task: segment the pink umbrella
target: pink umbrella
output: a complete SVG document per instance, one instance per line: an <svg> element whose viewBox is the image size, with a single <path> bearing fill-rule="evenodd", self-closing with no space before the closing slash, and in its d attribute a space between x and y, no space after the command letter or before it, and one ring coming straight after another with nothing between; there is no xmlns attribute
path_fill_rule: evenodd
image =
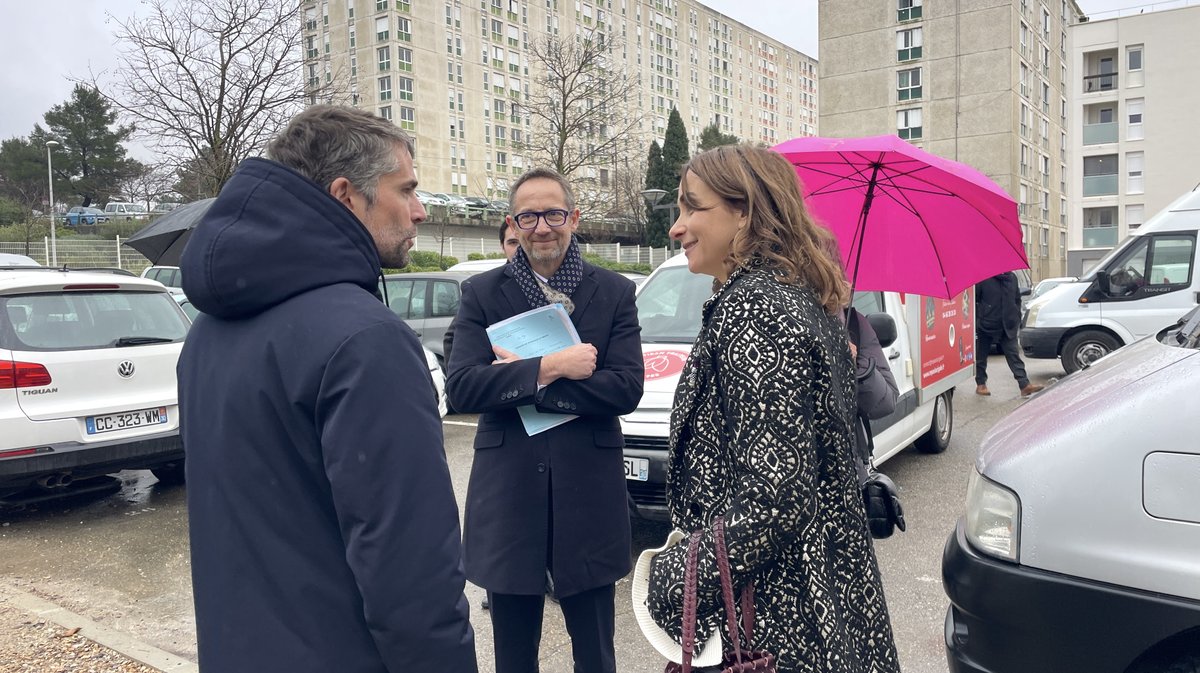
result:
<svg viewBox="0 0 1200 673"><path fill-rule="evenodd" d="M969 166L929 154L893 135L857 138L797 138L773 147L795 166L810 212L837 235L847 272L857 290L897 291L950 299L978 281L1006 271L1028 267L1016 202L989 178Z"/></svg>

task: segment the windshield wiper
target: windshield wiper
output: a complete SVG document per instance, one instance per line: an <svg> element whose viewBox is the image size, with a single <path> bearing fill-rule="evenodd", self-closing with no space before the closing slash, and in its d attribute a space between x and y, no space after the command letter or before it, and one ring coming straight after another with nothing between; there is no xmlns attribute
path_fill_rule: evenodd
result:
<svg viewBox="0 0 1200 673"><path fill-rule="evenodd" d="M142 336L128 336L117 339L115 343L115 347L120 347L158 343L169 343L177 340L173 338Z"/></svg>

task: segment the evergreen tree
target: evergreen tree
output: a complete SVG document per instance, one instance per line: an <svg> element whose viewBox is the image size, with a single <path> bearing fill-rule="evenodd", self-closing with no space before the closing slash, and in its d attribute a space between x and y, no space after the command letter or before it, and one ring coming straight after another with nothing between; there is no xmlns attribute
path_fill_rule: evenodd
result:
<svg viewBox="0 0 1200 673"><path fill-rule="evenodd" d="M689 143L685 125L677 108L672 108L668 121L662 151L666 185L659 187L673 192L677 188L681 169L687 162L689 158Z"/></svg>
<svg viewBox="0 0 1200 673"><path fill-rule="evenodd" d="M724 145L738 144L741 140L735 135L723 133L717 123L714 122L706 127L701 132L698 145L698 152L706 151Z"/></svg>
<svg viewBox="0 0 1200 673"><path fill-rule="evenodd" d="M77 83L69 100L54 107L43 116L49 130L36 126L32 137L44 137L61 142L61 147L55 150L54 165L56 188L66 187L63 193L63 200L68 201L72 192L83 206L102 204L119 191L119 183L129 172L131 164L122 145L133 133L134 127L117 125L117 113L97 90Z"/></svg>
<svg viewBox="0 0 1200 673"><path fill-rule="evenodd" d="M647 245L658 247L662 247L668 244L669 215L667 209L654 209L647 203L647 223L644 238ZM648 156L645 189L665 189L669 191L670 187L664 187L667 177L662 151L656 139L651 143ZM664 199L672 198L672 194L668 194Z"/></svg>
<svg viewBox="0 0 1200 673"><path fill-rule="evenodd" d="M0 197L5 197L23 206L27 215L33 210L45 209L44 203L48 200L48 189L45 146L23 137L14 137L0 142Z"/></svg>

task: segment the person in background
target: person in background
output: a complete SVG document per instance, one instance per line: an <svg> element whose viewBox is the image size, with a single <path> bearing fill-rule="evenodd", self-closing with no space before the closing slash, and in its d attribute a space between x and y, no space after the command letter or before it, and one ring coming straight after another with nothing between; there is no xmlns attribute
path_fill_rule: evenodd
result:
<svg viewBox="0 0 1200 673"><path fill-rule="evenodd" d="M314 105L299 113L266 148L266 157L243 162L194 231L182 259L185 292L199 311L177 364L182 438L187 449L186 478L199 665L201 672L378 673L476 672L475 640L465 597L458 513L444 451L442 428L419 339L377 295L382 266L403 268L425 212L416 196L412 138L388 121L356 108Z"/></svg>
<svg viewBox="0 0 1200 673"><path fill-rule="evenodd" d="M984 280L976 285L976 395L991 396L988 386L987 362L993 344L998 344L1017 383L1022 396L1029 396L1044 389L1043 385L1031 383L1027 375L1018 343L1022 307L1017 278L1013 272L1008 271Z"/></svg>
<svg viewBox="0 0 1200 673"><path fill-rule="evenodd" d="M703 326L681 375L672 410L667 494L672 526L682 532L703 531L698 556L697 618L704 632L723 616L712 523L722 518L734 588L753 581L756 607L752 648L773 653L780 673L861 671L896 673L899 667L880 575L866 521L853 450L857 408L854 361L840 313L850 299L849 285L837 260L830 255L829 233L815 224L802 201L794 169L780 154L746 145L729 145L695 155L683 169L679 189L680 214L669 234L682 245L691 272L713 276L719 289L703 310ZM688 545L678 544L652 558L647 606L655 623L679 640L682 633L683 585Z"/></svg>
<svg viewBox="0 0 1200 673"><path fill-rule="evenodd" d="M516 252L520 246L517 229L509 223L509 218L506 217L501 223L499 229L499 241L507 261L511 261Z"/></svg>
<svg viewBox="0 0 1200 673"><path fill-rule="evenodd" d="M465 281L448 368L447 392L455 409L480 414L465 512L464 551L468 579L489 591L497 673L537 673L547 572L552 579L570 637L575 673L615 673L615 583L631 569L631 538L619 416L634 411L642 395L644 373L633 283L620 275L584 262L574 235L580 217L569 183L552 169L532 169L511 185L509 223L517 228L520 247L510 263ZM561 303L583 342L543 357L523 359L491 344L485 328L500 321L551 303ZM575 415L571 421L529 436L517 408L530 406L542 413Z"/></svg>

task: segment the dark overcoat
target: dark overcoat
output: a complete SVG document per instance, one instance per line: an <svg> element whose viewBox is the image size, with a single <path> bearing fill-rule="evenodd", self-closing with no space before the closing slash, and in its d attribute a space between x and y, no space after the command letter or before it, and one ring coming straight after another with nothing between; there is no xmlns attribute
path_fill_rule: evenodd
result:
<svg viewBox="0 0 1200 673"><path fill-rule="evenodd" d="M644 374L633 284L627 278L584 262L583 279L571 297L576 308L570 317L582 341L597 348L597 368L591 377L580 381L560 379L538 391L537 380L541 357L497 365L485 327L533 308L522 292L509 265L480 274L464 283L448 370L448 393L455 410L480 414L465 512L464 553L468 580L493 592L530 595L543 593L548 559L558 595L565 597L617 581L631 569L630 524L622 454L623 438L617 416L634 411L642 395ZM533 404L539 411L579 415L575 420L531 437L524 430L516 408Z"/></svg>
<svg viewBox="0 0 1200 673"><path fill-rule="evenodd" d="M977 330L999 335L1009 338L1016 338L1020 327L1021 311L1021 298L1016 275L1012 272L1005 272L979 282L975 287L976 299Z"/></svg>
<svg viewBox="0 0 1200 673"><path fill-rule="evenodd" d="M291 673L408 673L476 670L474 640L465 599L458 518L429 371L417 337L376 295L381 265L372 238L361 222L326 190L282 165L252 158L239 168L193 233L182 259L185 292L200 311L177 363L182 436L186 451L187 501L200 670L224 673L287 671Z"/></svg>

